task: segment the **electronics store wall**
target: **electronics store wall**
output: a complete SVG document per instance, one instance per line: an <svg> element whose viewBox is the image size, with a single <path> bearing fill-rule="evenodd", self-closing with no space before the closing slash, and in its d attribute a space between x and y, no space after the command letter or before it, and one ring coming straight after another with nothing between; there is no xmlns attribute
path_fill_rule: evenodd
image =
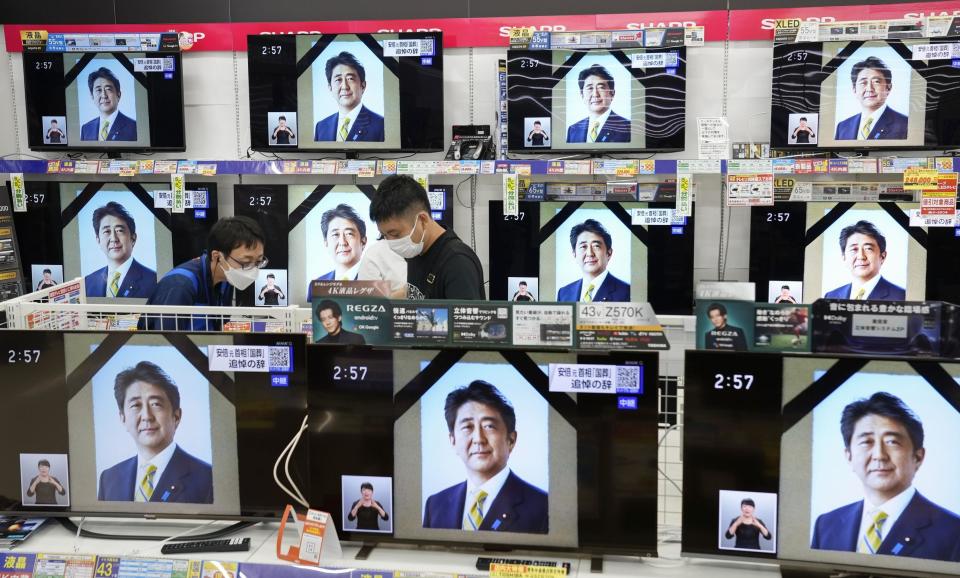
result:
<svg viewBox="0 0 960 578"><path fill-rule="evenodd" d="M249 141L246 52L187 52L183 54L187 153L155 155L150 158L233 159L246 157ZM727 114L732 142L767 142L769 138L772 42L768 41L730 42ZM448 49L445 53L445 124L495 124L496 64L507 53L504 48ZM705 47L688 48L687 111L686 152L658 155L658 158L696 158L696 118L722 116L724 43L708 43ZM721 208L719 200L720 176L701 175L697 180L699 198L696 209L695 279L717 279ZM7 61L9 74L0 75L0 94L14 95L0 103L0 154L29 153L25 132L18 130L24 116L21 54L9 54L0 45L0 61ZM725 279L747 281L749 264L749 209L728 210ZM493 176L478 177L474 233L477 251L485 270L489 272L487 228L488 200L502 197L500 179ZM215 179L223 191L229 191L233 184L279 183L304 184L317 183L320 178L299 176L270 177L225 175ZM457 202L454 214L457 232L466 242L471 242L471 210ZM638 12L658 9L639 2L630 3L607 0L594 7L607 12ZM571 13L558 3L535 2L523 11L550 14ZM670 5L674 10L716 9L716 1L684 1ZM189 12L185 2L164 3L164 22L178 21L176 14ZM220 215L233 215L232 194L220 194ZM339 16L326 12L322 14L293 12L293 19L333 19ZM435 2L427 2L435 17L457 16ZM771 4L758 0L731 3L731 8L748 8ZM498 0L490 13L479 14L474 8L473 16L511 14L510 9L498 10L503 1ZM465 204L470 202L470 182L461 185L458 196ZM430 182L456 184L463 177L433 176ZM349 177L322 177L325 183L339 184L355 182ZM245 19L275 20L287 14L281 11ZM443 152L417 155L422 160L443 159ZM141 3L116 1L118 6L145 8ZM122 19L119 11L116 21L145 22L150 14L138 20ZM48 20L51 10L42 17L34 15L33 21ZM18 15L4 15L4 21L16 21ZM280 6L305 4L288 0ZM68 22L91 21L88 17ZM254 155L252 159L265 159L264 155ZM115 20L104 16L99 22ZM802 5L824 2L798 2ZM220 18L212 15L205 22ZM377 182L363 178L362 183ZM655 177L640 177L652 181Z"/></svg>

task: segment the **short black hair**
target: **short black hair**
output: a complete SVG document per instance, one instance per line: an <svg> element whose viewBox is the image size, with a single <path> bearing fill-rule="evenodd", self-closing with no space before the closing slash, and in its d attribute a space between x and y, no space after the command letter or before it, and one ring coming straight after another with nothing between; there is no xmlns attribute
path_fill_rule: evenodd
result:
<svg viewBox="0 0 960 578"><path fill-rule="evenodd" d="M99 78L104 78L113 84L118 94L121 94L121 87L119 81L112 71L105 67L100 67L100 68L92 72L88 76L88 88L90 93L92 94L95 81Z"/></svg>
<svg viewBox="0 0 960 578"><path fill-rule="evenodd" d="M599 221L592 219L588 219L583 222L576 225L571 229L570 236L570 242L572 250L576 251L577 240L580 234L584 232L590 232L595 234L601 236L608 250L612 250L612 237Z"/></svg>
<svg viewBox="0 0 960 578"><path fill-rule="evenodd" d="M800 116L799 121L807 121L807 118L805 117L801 117Z"/></svg>
<svg viewBox="0 0 960 578"><path fill-rule="evenodd" d="M426 191L415 179L408 175L393 175L386 178L379 186L374 194L370 207L370 218L377 223L399 216L405 216L414 210L430 212L430 203Z"/></svg>
<svg viewBox="0 0 960 578"><path fill-rule="evenodd" d="M754 500L751 498L744 498L741 502L741 508L745 505L747 505L755 508L756 506Z"/></svg>
<svg viewBox="0 0 960 578"><path fill-rule="evenodd" d="M272 278L274 279L276 278L274 274L270 273L266 275L267 280L268 279Z"/></svg>
<svg viewBox="0 0 960 578"><path fill-rule="evenodd" d="M341 308L338 303L332 300L326 299L321 301L318 305L316 309L316 316L319 321L320 315L322 311L326 310L330 310L336 318L342 318L342 312Z"/></svg>
<svg viewBox="0 0 960 578"><path fill-rule="evenodd" d="M709 318L711 312L715 310L720 312L721 315L726 316L727 314L727 310L723 304L719 303L712 303L707 309L707 314Z"/></svg>
<svg viewBox="0 0 960 578"><path fill-rule="evenodd" d="M850 236L858 233L872 237L877 243L881 253L886 253L886 239L873 223L865 220L860 220L854 224L843 228L840 233L839 242L842 254L846 253L846 245Z"/></svg>
<svg viewBox="0 0 960 578"><path fill-rule="evenodd" d="M141 361L136 366L127 368L119 373L115 378L114 393L119 410L122 414L127 388L135 382L140 381L159 387L164 391L174 411L180 409L180 396L178 388L167 373L157 365L148 361Z"/></svg>
<svg viewBox="0 0 960 578"><path fill-rule="evenodd" d="M50 124L58 124L58 121L55 119L51 119Z"/></svg>
<svg viewBox="0 0 960 578"><path fill-rule="evenodd" d="M470 402L475 402L487 405L497 410L506 425L508 433L513 433L516 428L516 415L513 406L500 392L494 385L482 380L474 380L469 385L458 388L449 393L446 399L444 412L449 434L453 433L458 410L463 405Z"/></svg>
<svg viewBox="0 0 960 578"><path fill-rule="evenodd" d="M94 211L92 219L93 227L97 236L99 236L100 221L107 216L113 216L124 221L132 236L136 236L136 224L133 218L123 205L114 201L110 201L105 205L100 207Z"/></svg>
<svg viewBox="0 0 960 578"><path fill-rule="evenodd" d="M50 462L46 459L42 459L38 461L38 468L44 466L50 468L51 466Z"/></svg>
<svg viewBox="0 0 960 578"><path fill-rule="evenodd" d="M335 207L324 212L321 218L321 228L324 239L326 239L330 222L336 218L342 218L350 221L355 224L362 239L366 240L366 223L352 206L342 203Z"/></svg>
<svg viewBox="0 0 960 578"><path fill-rule="evenodd" d="M855 86L860 72L866 69L874 69L880 71L889 86L892 82L892 74L890 70L882 60L874 56L870 56L864 60L855 64L851 71L851 83Z"/></svg>
<svg viewBox="0 0 960 578"><path fill-rule="evenodd" d="M520 281L518 285L527 286L527 282L525 281Z"/></svg>
<svg viewBox="0 0 960 578"><path fill-rule="evenodd" d="M790 286L788 285L782 285L781 289L785 289L790 290Z"/></svg>
<svg viewBox="0 0 960 578"><path fill-rule="evenodd" d="M215 250L228 255L235 249L241 247L252 248L258 243L265 245L265 235L260 225L254 219L244 216L236 216L218 220L211 229L207 241L208 255Z"/></svg>
<svg viewBox="0 0 960 578"><path fill-rule="evenodd" d="M532 124L537 125L542 125L541 121L537 120Z"/></svg>
<svg viewBox="0 0 960 578"><path fill-rule="evenodd" d="M51 274L52 276L52 272L51 269L43 269L42 274Z"/></svg>
<svg viewBox="0 0 960 578"><path fill-rule="evenodd" d="M365 84L365 70L363 66L355 56L349 52L343 51L327 60L325 68L326 77L329 86L332 82L332 73L334 68L339 65L349 66L356 70L361 82Z"/></svg>
<svg viewBox="0 0 960 578"><path fill-rule="evenodd" d="M369 489L370 491L374 491L374 489L373 485L369 482L363 482L360 487L361 491L365 489Z"/></svg>
<svg viewBox="0 0 960 578"><path fill-rule="evenodd" d="M282 115L278 117L278 121L281 120L287 121L285 120L287 120L285 116L283 115Z"/></svg>
<svg viewBox="0 0 960 578"><path fill-rule="evenodd" d="M849 404L844 408L841 418L841 432L845 446L849 451L856 423L868 415L876 415L893 420L904 426L911 440L914 451L923 448L924 438L924 432L922 423L914 412L899 398L889 393L883 392L877 392L868 398L863 398Z"/></svg>
<svg viewBox="0 0 960 578"><path fill-rule="evenodd" d="M602 66L598 64L595 64L582 70L579 74L578 83L580 91L582 91L587 77L592 76L597 76L607 81L611 90L615 90L615 82L613 76Z"/></svg>

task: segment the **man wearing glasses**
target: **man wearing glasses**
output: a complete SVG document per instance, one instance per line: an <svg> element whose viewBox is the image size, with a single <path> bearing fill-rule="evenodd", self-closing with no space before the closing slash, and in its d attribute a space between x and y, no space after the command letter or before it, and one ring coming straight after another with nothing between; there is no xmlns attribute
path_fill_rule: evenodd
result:
<svg viewBox="0 0 960 578"><path fill-rule="evenodd" d="M264 233L258 223L248 217L236 216L220 220L211 229L207 242L207 251L195 258L176 267L164 275L147 301L147 305L233 306L235 300L235 290L246 290L257 279L260 269L268 263L264 255ZM164 320L162 326L153 319L148 325L150 329L173 329L173 320ZM211 326L214 322L204 323L205 327L194 327L195 330L220 330ZM186 319L187 328L176 324L178 329L189 329L190 319ZM194 325L203 320L195 319Z"/></svg>

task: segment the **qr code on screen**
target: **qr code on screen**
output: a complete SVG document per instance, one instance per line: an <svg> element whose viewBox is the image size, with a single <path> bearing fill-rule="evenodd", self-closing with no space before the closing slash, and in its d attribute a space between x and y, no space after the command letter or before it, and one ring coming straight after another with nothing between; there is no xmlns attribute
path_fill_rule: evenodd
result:
<svg viewBox="0 0 960 578"><path fill-rule="evenodd" d="M425 38L420 40L420 56L434 56L434 38Z"/></svg>
<svg viewBox="0 0 960 578"><path fill-rule="evenodd" d="M292 346L271 346L269 349L269 358L268 363L270 372L290 372L292 369Z"/></svg>
<svg viewBox="0 0 960 578"><path fill-rule="evenodd" d="M631 394L638 394L642 393L641 388L641 366L616 366L616 389L617 393Z"/></svg>

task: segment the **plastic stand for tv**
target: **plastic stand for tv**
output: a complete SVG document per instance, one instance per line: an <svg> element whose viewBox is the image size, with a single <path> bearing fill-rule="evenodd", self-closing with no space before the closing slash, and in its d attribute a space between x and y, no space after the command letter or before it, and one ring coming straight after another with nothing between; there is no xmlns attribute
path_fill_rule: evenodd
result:
<svg viewBox="0 0 960 578"><path fill-rule="evenodd" d="M369 556L374 549L379 544L375 543L363 543L361 547L357 553L354 557L354 559L359 560L367 560Z"/></svg>
<svg viewBox="0 0 960 578"><path fill-rule="evenodd" d="M85 538L112 540L130 540L161 541L169 539L170 536L130 534L113 534L101 533L80 528L68 517L57 517L58 522L66 529L72 533ZM175 542L217 539L254 525L260 522L248 521L239 521L224 528L201 534L191 534L170 539Z"/></svg>
<svg viewBox="0 0 960 578"><path fill-rule="evenodd" d="M592 556L590 562L590 573L603 573L603 568L604 564L602 556Z"/></svg>

